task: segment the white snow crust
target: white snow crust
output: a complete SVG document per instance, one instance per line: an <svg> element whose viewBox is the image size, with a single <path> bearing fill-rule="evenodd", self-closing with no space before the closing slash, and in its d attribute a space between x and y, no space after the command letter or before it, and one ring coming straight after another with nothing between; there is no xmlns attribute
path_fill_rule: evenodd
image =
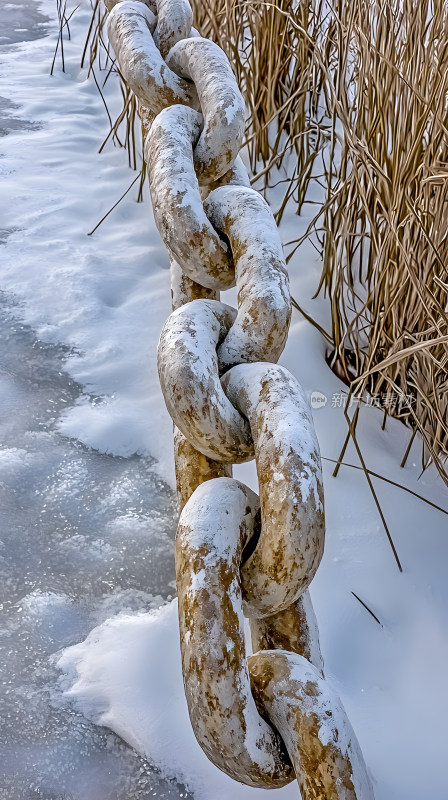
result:
<svg viewBox="0 0 448 800"><path fill-rule="evenodd" d="M98 150L109 129L108 119L93 80L87 80L87 71L79 66L91 9L89 0L82 0L70 23L72 41L64 43L66 73L62 73L59 59L53 77L49 75L56 39L55 27L46 38L19 45L0 56L1 84L0 93L22 107L14 114L41 124L40 130L14 132L1 139L0 184L1 228L11 230L2 259L0 289L13 293L20 302L23 321L34 327L45 342L62 342L75 348L67 364L71 376L85 386L85 396L58 422L61 432L103 452L129 457L134 453L155 457L162 477L173 483L173 455L169 443L172 429L159 386L156 363L158 335L171 309L169 261L153 222L147 185L144 204L135 203L139 182L91 237L87 235L129 186L136 174L129 170L125 151L110 144L100 156ZM120 109L119 85L112 75L104 89L112 115ZM56 6L52 0L43 0L41 11L54 19ZM92 403L89 396L101 397L102 402ZM106 73L98 73L102 83Z"/></svg>

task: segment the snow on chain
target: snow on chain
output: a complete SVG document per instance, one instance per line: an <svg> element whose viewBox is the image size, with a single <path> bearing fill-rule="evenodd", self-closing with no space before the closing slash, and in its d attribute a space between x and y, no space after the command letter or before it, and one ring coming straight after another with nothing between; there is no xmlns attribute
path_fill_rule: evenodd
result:
<svg viewBox="0 0 448 800"><path fill-rule="evenodd" d="M176 565L184 687L195 737L211 761L234 779L251 786L274 788L298 779L303 800L372 800L373 793L357 740L341 704L324 679L316 621L307 589L322 558L324 543L323 492L319 448L308 403L297 380L277 362L287 339L291 310L288 276L275 220L266 202L252 189L239 154L244 134L245 106L227 57L217 45L201 37L192 27L193 15L187 0L107 0L109 37L124 79L137 97L142 121L148 127L145 149L155 221L170 255L175 309L166 322L159 341L158 370L166 405L178 429L176 439L183 453L177 468L188 469L205 457L218 466L214 474L229 475L229 465L255 458L261 497L231 477L214 477L212 467L182 508L176 544ZM218 290L238 285L238 310L219 302ZM242 616L249 616L254 654L247 658Z"/></svg>

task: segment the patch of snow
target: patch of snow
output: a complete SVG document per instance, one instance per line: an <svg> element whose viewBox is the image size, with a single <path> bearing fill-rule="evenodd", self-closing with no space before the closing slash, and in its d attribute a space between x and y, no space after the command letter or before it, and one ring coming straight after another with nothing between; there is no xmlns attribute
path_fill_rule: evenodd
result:
<svg viewBox="0 0 448 800"><path fill-rule="evenodd" d="M57 663L64 673L65 698L91 720L111 728L163 770L164 774L182 781L198 800L244 800L264 796L264 791L240 785L218 770L207 758L197 743L192 731L183 687L179 643L177 599L155 612L131 616L121 616L110 619L90 633L85 642L66 649ZM297 800L297 787L294 783L283 789L271 791L269 795L274 800Z"/></svg>
<svg viewBox="0 0 448 800"><path fill-rule="evenodd" d="M3 229L15 229L7 239L0 288L15 295L21 303L21 316L45 342L65 342L77 351L67 361L68 372L92 394L104 397L104 402L93 406L86 396L60 418L60 431L100 451L123 456L139 453L157 459L161 476L174 483L172 448L167 446L173 428L163 402L156 369L157 339L171 308L169 261L152 219L147 185L144 204L136 204L137 185L91 237L87 235L136 176L128 169L125 151L111 145L100 156L97 152L110 127L94 83L79 65L91 11L89 0L83 0L70 22L72 40L64 42L66 73L61 72L59 60L52 78L49 74L55 43L54 32L39 40L23 43L0 55L0 92L21 107L16 116L43 123L38 131L15 131L2 139L2 180L0 190ZM103 89L112 114L118 113L120 100L116 76L111 76ZM53 0L43 0L41 10L54 20L55 6Z"/></svg>

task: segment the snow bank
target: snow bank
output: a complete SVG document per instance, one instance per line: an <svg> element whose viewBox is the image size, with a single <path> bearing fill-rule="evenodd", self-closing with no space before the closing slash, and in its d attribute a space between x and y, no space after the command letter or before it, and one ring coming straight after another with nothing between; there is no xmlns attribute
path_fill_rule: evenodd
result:
<svg viewBox="0 0 448 800"><path fill-rule="evenodd" d="M83 0L70 22L72 40L64 42L66 72L62 74L59 56L53 77L49 75L56 39L54 29L42 40L24 43L0 56L0 93L22 107L15 115L40 124L39 130L14 132L1 140L0 185L1 227L10 232L2 259L0 289L14 294L21 303L20 312L24 321L34 327L43 341L65 343L75 348L66 365L71 376L84 385L86 395L60 419L61 432L103 452L124 456L138 453L156 458L161 476L173 481L172 449L169 444L172 428L159 387L156 364L157 338L171 307L168 257L153 222L146 185L144 204L136 204L138 182L117 208L90 238L87 234L127 189L136 174L128 170L126 152L111 145L99 156L98 150L109 129L108 119L94 82L79 65L91 11L89 0ZM115 75L111 77L103 90L112 113L119 110L119 92ZM43 0L41 10L54 20L57 5L53 0Z"/></svg>
<svg viewBox="0 0 448 800"><path fill-rule="evenodd" d="M65 694L89 719L111 728L158 766L166 776L176 778L192 791L197 800L254 800L265 795L264 791L240 785L218 770L207 758L197 743L191 728L183 687L179 644L177 599L154 612L132 616L121 616L108 620L90 634L86 641L67 649L59 660L59 667L66 672L65 682L69 687ZM293 783L283 789L270 791L269 797L275 800L297 800L297 785Z"/></svg>

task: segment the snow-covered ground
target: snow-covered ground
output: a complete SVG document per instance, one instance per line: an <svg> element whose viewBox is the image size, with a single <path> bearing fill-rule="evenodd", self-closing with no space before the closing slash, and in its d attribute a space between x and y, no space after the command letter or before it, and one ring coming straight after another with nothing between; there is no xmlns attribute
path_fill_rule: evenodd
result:
<svg viewBox="0 0 448 800"><path fill-rule="evenodd" d="M176 601L172 600L174 514L171 427L158 384L155 362L158 335L170 308L168 260L152 220L147 189L144 204L136 204L136 186L91 238L87 234L133 180L123 151L110 145L97 155L109 124L96 87L79 65L91 4L83 0L71 21L72 41L65 41L65 74L59 60L53 77L48 76L55 44L55 1L43 0L41 10L53 20L44 38L0 48L0 94L16 105L13 118L29 121L0 140L0 194L4 245L0 251L2 304L0 489L3 497L0 560L8 605L2 626L9 663L2 701L12 716L4 716L2 799L69 796L76 800L187 796L185 791L162 778L176 778L199 800L261 798L265 793L234 784L209 764L195 743L186 714L177 641ZM377 800L446 800L444 761L448 694L446 685L448 516L402 490L374 477L373 481L405 571L399 573L363 472L345 466L334 480L331 462L324 461L327 525L326 553L311 590L320 629L327 677L340 694L359 739L374 782ZM347 430L338 398L345 388L325 364L325 341L296 311L282 363L297 376L308 393L321 392L329 401L313 412L323 457L337 458ZM418 443L403 470L399 466L410 432L391 419L381 431L382 411L367 406L360 412L359 439L368 467L447 508L447 491L433 468L421 476ZM324 324L328 322L325 301L311 301L321 267L312 246L302 248L289 265L293 296ZM162 771L161 777L113 736L87 722L80 714L113 730ZM301 234L306 220L289 213L280 229L285 242ZM253 464L235 468L235 475L256 488ZM112 77L106 85L109 104L117 109L118 88ZM282 800L298 797L296 785L269 794ZM381 627L351 593L356 593L380 619ZM344 461L360 464L351 444ZM58 684L56 659L64 673ZM58 656L61 647L81 641Z"/></svg>

